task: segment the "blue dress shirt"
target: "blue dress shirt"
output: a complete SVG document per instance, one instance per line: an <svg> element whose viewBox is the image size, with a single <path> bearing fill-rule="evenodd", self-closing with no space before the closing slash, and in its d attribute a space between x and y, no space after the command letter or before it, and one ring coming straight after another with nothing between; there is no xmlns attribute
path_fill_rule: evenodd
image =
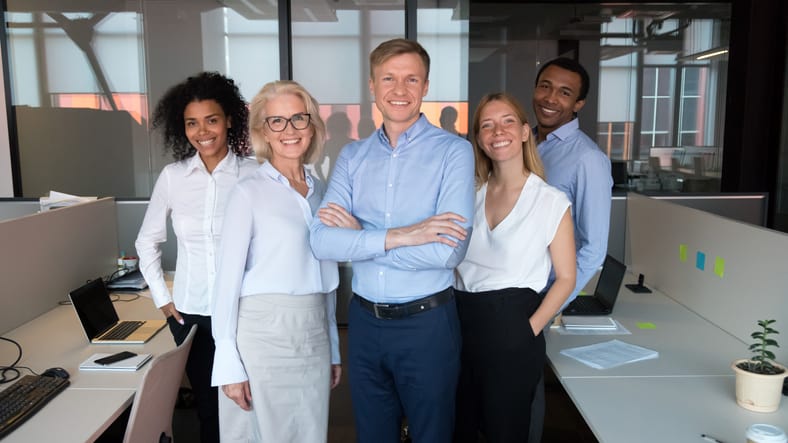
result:
<svg viewBox="0 0 788 443"><path fill-rule="evenodd" d="M453 269L464 257L470 236L474 210L474 165L473 152L469 142L432 125L422 114L414 124L399 136L397 148L392 148L384 130L379 128L370 137L347 145L340 153L321 207L333 202L350 211L362 226L361 230L327 227L316 216L312 223L310 241L315 256L320 260L353 261L353 291L373 302L398 303L410 301L438 292L452 285L454 280ZM454 248L439 242L384 250L387 229L408 226L443 212L453 212L467 219L462 225L469 235Z"/></svg>
<svg viewBox="0 0 788 443"><path fill-rule="evenodd" d="M547 135L546 139L538 145L538 150L544 165L548 183L564 192L572 204L572 215L574 224L577 259L576 287L567 300L566 304L572 301L598 270L606 255L609 231L612 185L611 164L609 159L587 135L580 130L578 120L575 118Z"/></svg>

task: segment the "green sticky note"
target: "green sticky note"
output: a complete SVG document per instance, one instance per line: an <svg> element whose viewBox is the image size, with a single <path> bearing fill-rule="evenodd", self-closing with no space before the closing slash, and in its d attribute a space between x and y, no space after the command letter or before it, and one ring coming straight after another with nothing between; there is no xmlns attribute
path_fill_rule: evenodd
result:
<svg viewBox="0 0 788 443"><path fill-rule="evenodd" d="M680 244L679 247L679 257L682 262L688 261L687 260L687 249L688 249L686 244Z"/></svg>
<svg viewBox="0 0 788 443"><path fill-rule="evenodd" d="M725 266L725 261L724 259L720 257L716 257L715 259L714 268L714 273L720 277L720 278L724 278Z"/></svg>
<svg viewBox="0 0 788 443"><path fill-rule="evenodd" d="M638 321L637 326L639 329L656 329L656 325L654 323L648 322L639 322Z"/></svg>

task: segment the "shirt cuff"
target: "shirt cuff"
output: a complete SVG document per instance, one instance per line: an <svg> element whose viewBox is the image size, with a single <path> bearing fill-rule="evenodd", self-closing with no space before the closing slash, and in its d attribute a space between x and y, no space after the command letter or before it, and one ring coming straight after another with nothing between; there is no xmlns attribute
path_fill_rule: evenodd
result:
<svg viewBox="0 0 788 443"><path fill-rule="evenodd" d="M159 282L149 283L151 296L153 300L156 307L160 309L162 307L172 302L172 297L168 288L165 281L163 280Z"/></svg>
<svg viewBox="0 0 788 443"><path fill-rule="evenodd" d="M242 362L236 346L235 340L217 340L215 344L215 353L211 384L214 386L220 386L247 381L248 377Z"/></svg>

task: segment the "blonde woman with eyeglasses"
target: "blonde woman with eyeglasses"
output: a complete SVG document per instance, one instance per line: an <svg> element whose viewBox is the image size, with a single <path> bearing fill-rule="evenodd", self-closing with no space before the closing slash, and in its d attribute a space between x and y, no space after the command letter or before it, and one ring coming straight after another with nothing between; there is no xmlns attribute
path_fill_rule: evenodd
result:
<svg viewBox="0 0 788 443"><path fill-rule="evenodd" d="M309 225L324 194L325 184L310 174L305 165L319 158L325 139L325 126L320 116L317 101L301 86L292 80L267 83L251 102L249 130L256 155L263 163L256 173L238 183L228 203L226 215L235 221L225 229L218 258L219 268L215 289L213 333L216 344L212 384L221 387L219 406L221 441L226 442L268 441L277 442L325 442L327 437L329 391L339 383L341 374L335 313L335 290L339 282L336 262L315 260L309 245Z"/></svg>

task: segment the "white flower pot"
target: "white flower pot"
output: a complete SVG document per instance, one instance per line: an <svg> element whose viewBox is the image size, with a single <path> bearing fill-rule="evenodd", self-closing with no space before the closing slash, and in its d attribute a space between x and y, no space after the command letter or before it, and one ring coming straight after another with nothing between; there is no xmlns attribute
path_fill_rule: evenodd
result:
<svg viewBox="0 0 788 443"><path fill-rule="evenodd" d="M784 366L777 364L775 366L783 369L783 373L772 375L752 373L741 369L737 367L738 363L749 361L746 359L733 361L732 367L736 375L736 398L738 405L746 409L757 412L775 412L779 407L782 395L783 380L788 374Z"/></svg>

